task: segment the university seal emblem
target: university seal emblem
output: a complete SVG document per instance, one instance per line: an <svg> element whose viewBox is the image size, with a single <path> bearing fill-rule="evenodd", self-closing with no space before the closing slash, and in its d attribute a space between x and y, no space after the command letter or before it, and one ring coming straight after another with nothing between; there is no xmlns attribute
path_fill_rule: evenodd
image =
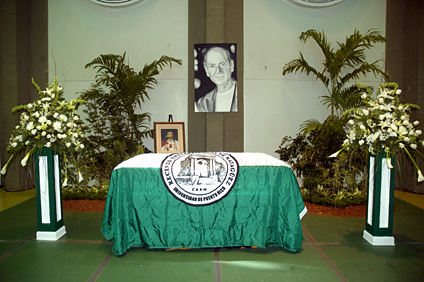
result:
<svg viewBox="0 0 424 282"><path fill-rule="evenodd" d="M179 200L187 204L195 206L200 206L209 205L219 201L229 194L236 182L239 169L238 161L228 153L216 152L210 153L178 153L169 155L162 161L161 168L161 174L164 184L172 195Z"/></svg>

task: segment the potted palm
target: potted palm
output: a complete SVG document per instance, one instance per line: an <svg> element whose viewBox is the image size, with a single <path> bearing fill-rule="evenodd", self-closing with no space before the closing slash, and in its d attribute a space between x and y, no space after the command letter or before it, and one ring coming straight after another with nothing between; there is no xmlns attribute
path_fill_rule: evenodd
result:
<svg viewBox="0 0 424 282"><path fill-rule="evenodd" d="M328 105L331 109L331 115L337 114L341 115L344 111L361 104L360 93L355 84L358 79L371 73L376 76L381 75L388 80L389 75L382 70L379 66L380 59L370 63L366 61L365 51L371 48L377 43L384 43L386 40L378 31L371 29L364 34L355 29L354 33L346 38L344 43L337 42L338 46L336 50L332 47L323 31L322 32L312 29L301 33L299 39L304 43L310 39L314 41L322 51L324 58L321 69L318 69L308 63L301 51L298 58L290 61L283 67L283 76L292 73L298 72L313 76L325 86L328 94L321 97L323 104ZM301 129L305 134L312 129L318 127L322 124L316 120L307 120L301 125Z"/></svg>
<svg viewBox="0 0 424 282"><path fill-rule="evenodd" d="M80 93L80 98L86 101L84 111L87 115L87 139L84 144L86 148L85 157L81 165L84 169L85 181L81 187L70 187L65 191L65 195L70 198L83 198L87 197L95 199L105 197L113 168L121 162L137 154L151 151L143 145L143 139L153 135L153 131L150 127L151 114L143 111L144 104L149 98L149 92L158 82L155 77L166 67L175 64L181 65L182 61L173 57L163 56L156 60L147 64L139 71L130 66L125 52L123 55L109 54L101 54L86 65L85 68L92 68L96 70L95 81L91 87L83 93Z"/></svg>

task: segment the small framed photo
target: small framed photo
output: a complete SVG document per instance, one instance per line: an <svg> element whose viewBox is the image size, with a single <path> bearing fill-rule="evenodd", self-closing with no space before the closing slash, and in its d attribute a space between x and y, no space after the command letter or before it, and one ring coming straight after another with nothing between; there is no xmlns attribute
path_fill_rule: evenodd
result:
<svg viewBox="0 0 424 282"><path fill-rule="evenodd" d="M185 141L184 126L184 122L154 122L154 133L155 153L172 153L185 152Z"/></svg>

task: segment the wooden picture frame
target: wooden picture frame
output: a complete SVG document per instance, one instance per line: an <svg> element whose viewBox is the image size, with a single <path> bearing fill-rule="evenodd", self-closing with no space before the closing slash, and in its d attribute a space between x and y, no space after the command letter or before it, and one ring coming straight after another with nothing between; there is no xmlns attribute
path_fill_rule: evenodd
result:
<svg viewBox="0 0 424 282"><path fill-rule="evenodd" d="M155 153L174 153L185 152L185 141L184 126L184 122L154 122L154 133Z"/></svg>

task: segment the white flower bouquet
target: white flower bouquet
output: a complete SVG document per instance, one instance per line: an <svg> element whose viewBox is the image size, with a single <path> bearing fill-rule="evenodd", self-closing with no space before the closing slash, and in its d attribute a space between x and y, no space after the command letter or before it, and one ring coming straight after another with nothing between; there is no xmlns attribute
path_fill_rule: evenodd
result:
<svg viewBox="0 0 424 282"><path fill-rule="evenodd" d="M388 165L392 169L390 158L401 152L405 152L417 169L419 182L424 180L422 173L412 155L411 150L423 157L422 149L424 144L419 138L423 131L416 129L419 121L410 122L410 112L411 108L420 108L416 105L412 104L401 104L399 97L401 91L396 83L387 83L380 86L375 99L372 96L372 90L367 86L360 84L357 85L362 92L361 96L365 106L360 108L355 108L347 111L343 114L350 114L351 118L347 124L347 137L344 141L342 149L329 157L336 157L341 150L348 149L353 149L363 146L367 147L370 154L376 154L380 152L385 152Z"/></svg>
<svg viewBox="0 0 424 282"><path fill-rule="evenodd" d="M47 87L43 92L33 79L32 81L33 85L37 89L39 96L35 101L26 105L18 106L12 109L12 113L21 112L19 124L15 127L8 144L7 151L12 154L8 161L2 169L0 174L6 174L8 167L11 163L23 150L27 153L21 161L21 165L25 167L30 157L36 149L40 149L44 146L66 157L66 153L73 153L81 151L84 147L82 140L84 136L82 129L82 121L76 110L77 106L86 101L82 100L72 100L68 103L63 97L63 88L58 85L56 77L54 82ZM66 186L66 176L64 185Z"/></svg>

